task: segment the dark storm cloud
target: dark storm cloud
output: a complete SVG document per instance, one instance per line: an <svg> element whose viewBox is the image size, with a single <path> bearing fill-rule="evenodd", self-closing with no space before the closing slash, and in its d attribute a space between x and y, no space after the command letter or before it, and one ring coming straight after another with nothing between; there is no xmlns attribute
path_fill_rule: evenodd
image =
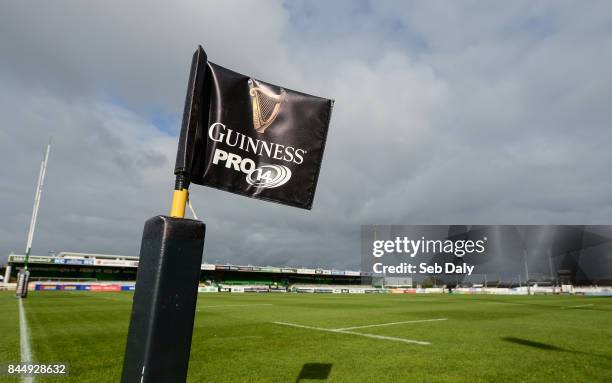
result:
<svg viewBox="0 0 612 383"><path fill-rule="evenodd" d="M307 212L194 186L193 203L208 226L205 259L222 262L358 268L360 224L449 224L610 223L612 216L612 180L609 174L612 113L608 105L612 95L612 6L607 2L499 2L493 3L369 2L327 4L323 2L274 2L88 3L67 1L59 3L3 3L0 12L0 172L0 205L5 216L0 228L0 254L23 251L39 163L48 135L55 136L33 252L60 250L137 254L144 219L168 209L178 128L191 54L197 44L203 44L213 62L294 89L337 99L313 211Z"/></svg>

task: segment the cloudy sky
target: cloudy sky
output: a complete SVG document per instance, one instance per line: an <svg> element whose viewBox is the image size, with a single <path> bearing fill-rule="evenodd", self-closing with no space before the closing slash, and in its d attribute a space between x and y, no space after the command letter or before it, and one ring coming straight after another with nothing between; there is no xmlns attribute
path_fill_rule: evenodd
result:
<svg viewBox="0 0 612 383"><path fill-rule="evenodd" d="M143 222L152 215L168 213L173 181L173 166L191 56L198 43L203 45L212 61L262 80L336 100L313 211L305 211L196 186L192 188L192 202L208 226L204 258L209 261L264 265L324 266L355 270L360 264L360 224L612 224L612 3L608 1L287 1L263 1L234 1L128 2L117 1L1 2L0 14L0 261L12 251L23 253L40 161L48 138L53 135L53 146L32 253L44 254L52 250L138 255Z"/></svg>

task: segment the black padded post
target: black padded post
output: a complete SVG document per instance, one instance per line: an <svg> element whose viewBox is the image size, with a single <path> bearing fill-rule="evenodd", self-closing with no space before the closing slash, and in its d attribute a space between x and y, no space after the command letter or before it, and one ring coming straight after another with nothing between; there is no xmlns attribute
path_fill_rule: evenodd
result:
<svg viewBox="0 0 612 383"><path fill-rule="evenodd" d="M132 310L121 381L123 383L186 382L201 265L205 234L205 224L201 221L163 216L157 216L150 219L145 223Z"/></svg>

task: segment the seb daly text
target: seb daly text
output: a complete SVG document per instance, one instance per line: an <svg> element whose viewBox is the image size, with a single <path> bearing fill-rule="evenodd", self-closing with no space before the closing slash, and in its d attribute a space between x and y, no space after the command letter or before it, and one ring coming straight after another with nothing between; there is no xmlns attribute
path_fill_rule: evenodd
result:
<svg viewBox="0 0 612 383"><path fill-rule="evenodd" d="M463 274L470 275L474 272L475 266L469 264L463 260L465 256L484 256L486 253L487 237L475 240L427 239L423 237L416 239L405 237L397 237L393 240L376 240L372 241L371 255L375 260L370 271L377 275L420 274ZM426 262L414 262L416 257L421 258L427 256ZM440 262L441 258L447 262Z"/></svg>

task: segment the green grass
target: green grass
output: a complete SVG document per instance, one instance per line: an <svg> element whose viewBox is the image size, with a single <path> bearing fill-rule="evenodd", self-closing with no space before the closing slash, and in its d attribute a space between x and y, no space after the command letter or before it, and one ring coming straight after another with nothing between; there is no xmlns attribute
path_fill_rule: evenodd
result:
<svg viewBox="0 0 612 383"><path fill-rule="evenodd" d="M248 294L200 294L194 332L189 374L189 382L294 382L305 364L317 363L324 368L314 367L314 374L331 382L610 382L612 375L612 298L547 296L377 295ZM39 378L36 382L119 382L132 297L129 293L47 292L32 292L24 302L35 360L41 362L69 362L71 376L62 378ZM0 293L0 332L0 362L15 362L19 360L18 306L13 293ZM444 321L400 324L351 330L356 332L430 342L430 345L409 344L388 340L284 326L272 322L279 321L321 328L338 328L433 318L448 318Z"/></svg>

